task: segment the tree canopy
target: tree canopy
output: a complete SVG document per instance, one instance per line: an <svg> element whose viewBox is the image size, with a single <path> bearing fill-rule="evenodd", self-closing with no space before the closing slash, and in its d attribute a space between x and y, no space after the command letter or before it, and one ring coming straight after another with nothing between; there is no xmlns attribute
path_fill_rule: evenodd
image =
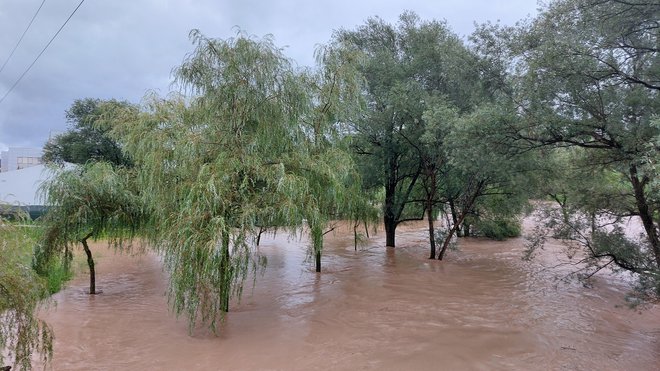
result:
<svg viewBox="0 0 660 371"><path fill-rule="evenodd" d="M42 241L36 248L34 266L38 272L44 274L53 258L58 258L67 269L73 245L81 243L85 251L90 272L90 294L96 294L94 261L87 240L103 238L116 247L125 247L144 223L146 211L131 180L134 170L114 166L108 162L99 161L61 169L53 177L42 184L41 189L49 209L42 221L45 229Z"/></svg>
<svg viewBox="0 0 660 371"><path fill-rule="evenodd" d="M658 127L653 123L660 111L658 82L660 59L658 52L660 5L652 2L638 1L563 0L553 2L533 21L516 29L502 30L498 39L508 46L510 62L514 63L511 73L514 88L511 97L523 119L509 128L519 149L552 148L572 158L567 162L557 162L571 167L560 170L580 178L578 183L567 178L552 194L561 196L562 207L571 207L571 213L563 215L563 237L580 241L585 247L595 272L605 266L614 266L641 274L651 291L659 292L660 248L658 211L660 207L652 185L657 182L654 171L647 171L651 152L657 155ZM639 218L645 232L645 241L626 236L620 223L630 217ZM562 151L569 146L573 151Z"/></svg>
<svg viewBox="0 0 660 371"><path fill-rule="evenodd" d="M261 227L276 227L296 230L306 225L310 231L313 249L319 265L325 224L332 215L349 215L353 202L359 194L351 190L360 180L352 170L351 158L331 141L342 114L354 98L351 79L356 77L348 67L326 52L320 58L324 68L316 75L296 69L269 38L257 39L241 34L228 40L210 39L195 30L190 35L196 48L174 72L175 81L182 91L165 98L149 96L144 109L136 120L117 127L115 132L135 161L142 201L149 210L151 227L147 233L156 249L163 255L166 268L170 274L169 299L175 313L186 315L192 327L200 319L214 328L228 309L231 296L240 298L245 279L265 262L255 252L254 239Z"/></svg>
<svg viewBox="0 0 660 371"><path fill-rule="evenodd" d="M353 145L359 155L359 160L367 185L384 188L383 216L387 239L386 246L395 246L395 227L402 221L423 218L424 205L414 200L414 191L423 174L420 139L425 129L424 112L432 108L432 103L441 98L460 110L468 110L475 100L473 87L480 82L475 69L470 68L477 61L456 35L452 33L444 23L433 21L422 21L415 13L403 13L397 25L391 25L378 18L370 18L366 24L354 30L339 30L333 38L349 50L358 50L363 56L359 67L366 80L365 97L367 109L364 115L353 122L355 133Z"/></svg>
<svg viewBox="0 0 660 371"><path fill-rule="evenodd" d="M44 147L44 162L84 164L89 161L106 161L116 165L129 166L131 162L118 143L107 134L110 129L109 123L118 118L118 112L137 109L133 105L125 101L105 100L87 98L74 101L72 105L66 112L66 118L71 127L67 132L55 136L48 141Z"/></svg>

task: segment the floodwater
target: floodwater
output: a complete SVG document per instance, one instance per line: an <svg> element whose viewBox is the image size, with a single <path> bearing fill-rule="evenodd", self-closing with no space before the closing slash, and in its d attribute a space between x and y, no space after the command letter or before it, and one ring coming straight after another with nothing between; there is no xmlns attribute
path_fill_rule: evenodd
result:
<svg viewBox="0 0 660 371"><path fill-rule="evenodd" d="M384 248L384 233L375 236L355 252L351 232L327 236L322 274L314 273L312 261L305 262L305 242L282 235L262 237L261 251L268 259L268 265L253 290L249 283L241 302L231 305L231 310L217 337L204 328L196 329L191 337L184 319L177 319L167 309L165 276L157 256L116 255L101 245L94 246L97 258L97 285L104 293L94 296L85 295L87 276L83 273L55 298L56 303L42 315L54 329L56 337L53 370L656 370L660 368L660 306L650 306L641 311L629 309L623 301L627 288L623 282L608 276L595 279L592 289L576 284L558 284L553 279L562 273L560 268L540 271L540 262L527 263L520 260L524 243L519 238L501 242L462 238L459 251L449 251L444 262L429 260L423 223L399 227L396 248Z"/></svg>

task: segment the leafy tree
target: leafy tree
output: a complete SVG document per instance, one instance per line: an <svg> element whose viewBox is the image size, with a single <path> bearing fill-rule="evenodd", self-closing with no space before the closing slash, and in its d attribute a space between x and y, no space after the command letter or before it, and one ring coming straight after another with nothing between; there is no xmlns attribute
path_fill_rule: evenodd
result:
<svg viewBox="0 0 660 371"><path fill-rule="evenodd" d="M89 294L97 294L96 285L95 264L88 243L89 239L105 238L111 244L117 247L126 247L126 242L131 240L144 221L144 210L135 190L129 180L132 175L132 170L123 168L115 168L107 162L95 162L71 168L63 168L51 179L43 183L41 187L47 203L50 207L43 220L45 228L44 237L35 252L35 267L38 272L45 273L53 257L59 257L67 267L73 245L77 243L81 244L87 257L90 277Z"/></svg>
<svg viewBox="0 0 660 371"><path fill-rule="evenodd" d="M478 72L475 67L477 61L457 36L450 31L445 24L435 21L423 22L413 13L404 13L395 27L378 18L369 19L366 24L352 31L342 30L336 33L335 40L351 50L358 50L364 55L360 67L367 83L364 94L367 101L367 113L354 122L354 146L360 157L360 167L368 186L384 188L383 217L386 234L386 246L395 246L395 230L399 223L412 219L422 219L425 212L433 219L432 200L435 194L433 177L437 177L437 154L424 154L425 147L430 147L419 140L425 131L424 112L432 108L432 102L445 101L461 112L470 108L476 99L474 85L479 84ZM419 185L424 178L427 191L423 201L415 197L420 194Z"/></svg>
<svg viewBox="0 0 660 371"><path fill-rule="evenodd" d="M52 331L46 323L37 318L36 309L43 298L48 294L43 282L29 266L29 257L24 256L20 253L26 250L25 246L31 246L32 239L21 229L0 218L0 366L8 360L21 369L28 370L32 368L33 353L39 353L45 365L52 357L52 346L53 336Z"/></svg>
<svg viewBox="0 0 660 371"><path fill-rule="evenodd" d="M359 185L349 158L333 143L344 110L349 108L353 75L344 58L336 58L334 54L322 53L320 59L329 69L314 73L296 70L269 38L255 39L241 34L229 40L208 39L196 30L190 33L196 48L173 73L183 92L164 99L154 96L147 98L144 110L135 121L118 126L115 132L135 161L142 199L150 212L148 236L163 256L166 268L170 274L169 294L170 304L177 315L185 313L192 328L199 319L214 328L228 310L231 296L240 298L247 276L258 271L265 261L255 253L253 241L263 227L274 227L298 230L306 223L319 270L324 230L331 215L350 215L354 191L346 185Z"/></svg>
<svg viewBox="0 0 660 371"><path fill-rule="evenodd" d="M605 266L615 266L638 274L656 294L660 292L660 281L657 277L660 270L659 205L652 185L657 183L654 171L647 171L650 158L657 157L658 127L652 124L660 109L659 91L660 57L658 53L660 5L654 2L606 0L561 0L550 3L536 19L506 36L511 59L516 64L513 70L516 88L512 98L525 120L509 128L522 150L542 146L555 148L568 147L583 149L572 153L571 164L582 166L570 170L579 173L585 184L573 184L569 190L580 195L569 194L570 212L560 218L564 223L556 233L568 239L579 240L586 249L594 272ZM645 241L638 241L625 235L619 223L629 216L638 217L645 231Z"/></svg>
<svg viewBox="0 0 660 371"><path fill-rule="evenodd" d="M490 237L499 239L507 236L507 231L515 232L518 216L522 212L531 191L535 189L535 178L530 175L530 169L536 168L536 157L529 155L523 155L510 151L506 134L501 132L502 127L517 119L515 114L505 106L496 104L483 104L470 113L465 114L455 120L449 131L444 137L444 145L448 163L446 196L450 203L453 217L447 233L443 234L442 245L437 258L442 260L452 238L463 225L469 235L467 220L482 227L482 232L491 227ZM425 117L429 123L429 128L437 130L437 124L451 116L445 109L428 111ZM497 234L493 229L496 226L504 230Z"/></svg>
<svg viewBox="0 0 660 371"><path fill-rule="evenodd" d="M49 140L44 147L44 153L43 158L45 162L84 164L89 161L106 161L116 165L125 166L130 166L131 162L122 151L121 146L107 134L110 129L108 122L116 120L119 112L135 111L136 107L129 103L124 101L109 100L103 101L99 99L85 98L87 99L76 100L66 112L66 118L71 127L67 132L57 135Z"/></svg>

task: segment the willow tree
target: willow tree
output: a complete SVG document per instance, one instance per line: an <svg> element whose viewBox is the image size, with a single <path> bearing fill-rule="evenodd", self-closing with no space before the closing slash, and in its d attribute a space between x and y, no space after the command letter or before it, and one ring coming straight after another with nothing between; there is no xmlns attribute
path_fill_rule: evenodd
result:
<svg viewBox="0 0 660 371"><path fill-rule="evenodd" d="M41 280L29 266L29 253L34 242L21 227L9 223L4 218L0 218L0 368L4 368L5 360L9 360L13 365L27 371L32 368L33 353L39 353L44 364L51 359L53 334L49 326L37 317L36 310L40 302L48 293L45 283Z"/></svg>
<svg viewBox="0 0 660 371"><path fill-rule="evenodd" d="M311 231L313 251L320 257L323 230L328 216L342 197L348 165L338 148L323 142L332 138L330 124L341 99L335 96L346 89L340 77L316 78L308 72L297 70L270 38L257 39L240 34L235 38L224 40L206 38L196 30L190 34L196 49L174 70L175 84L182 89L166 98L154 96L146 97L143 114L134 122L117 127L116 132L135 161L143 200L151 212L149 238L163 256L166 269L170 273L169 300L175 313L187 315L191 329L199 319L214 329L228 310L231 296L240 298L248 274L257 272L266 261L255 253L254 238L265 225L292 230L307 225ZM334 89L326 86L327 81L336 82Z"/></svg>
<svg viewBox="0 0 660 371"><path fill-rule="evenodd" d="M97 294L96 285L95 263L88 242L91 239L105 238L112 245L119 248L126 247L144 220L144 211L134 189L130 184L131 170L123 168L115 168L112 164L105 162L96 162L80 166L60 169L55 176L42 184L41 189L49 209L44 217L45 233L35 252L35 268L40 272L45 270L53 257L57 257L68 266L74 244L80 243L86 255L89 269L90 284L89 294Z"/></svg>
<svg viewBox="0 0 660 371"><path fill-rule="evenodd" d="M369 204L362 191L362 182L344 139L350 131L350 123L354 122L363 112L362 88L364 84L362 75L357 68L361 56L360 52L347 48L339 42L320 47L316 53L317 65L315 70L306 72L311 110L305 116L300 124L307 137L306 168L303 173L309 183L309 197L306 218L309 225L312 251L315 259L316 272L321 272L321 260L323 245L323 236L335 228L328 225L331 220L343 219L365 224L375 221L377 214L376 209Z"/></svg>

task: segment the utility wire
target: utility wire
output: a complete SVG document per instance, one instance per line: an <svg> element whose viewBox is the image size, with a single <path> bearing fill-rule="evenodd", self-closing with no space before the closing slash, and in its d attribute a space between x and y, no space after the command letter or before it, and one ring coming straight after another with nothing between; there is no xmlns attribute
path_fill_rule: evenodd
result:
<svg viewBox="0 0 660 371"><path fill-rule="evenodd" d="M2 72L7 64L22 41L27 32L40 11L46 0L43 0L24 31L16 44L3 64L0 68L0 73Z"/></svg>
<svg viewBox="0 0 660 371"><path fill-rule="evenodd" d="M22 79L30 70L41 56L51 44L58 35L69 21L84 2L86 0L81 0L80 2L62 25L45 46L37 56L27 68L20 76L4 95L0 100L0 105L5 99L18 84Z"/></svg>

